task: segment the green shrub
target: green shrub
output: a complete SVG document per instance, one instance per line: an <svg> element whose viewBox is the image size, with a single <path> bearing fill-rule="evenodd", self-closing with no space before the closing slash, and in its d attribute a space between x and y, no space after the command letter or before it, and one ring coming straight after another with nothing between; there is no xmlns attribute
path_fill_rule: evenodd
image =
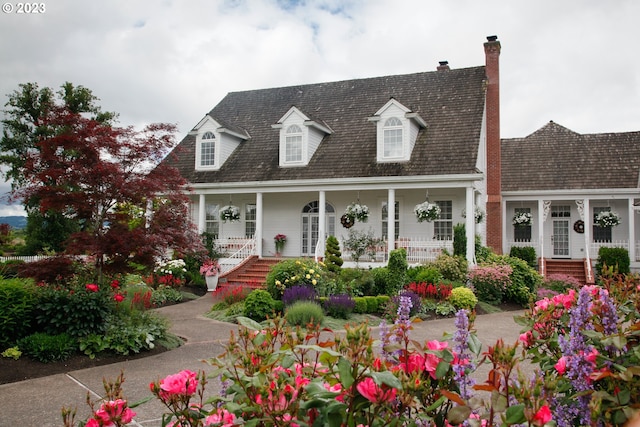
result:
<svg viewBox="0 0 640 427"><path fill-rule="evenodd" d="M596 267L596 273L600 276L607 274L603 271L605 266L609 269L613 269L613 273L624 274L630 273L630 260L628 251L626 249L619 247L602 247L599 249Z"/></svg>
<svg viewBox="0 0 640 427"><path fill-rule="evenodd" d="M387 295L379 295L376 297L377 303L377 309L374 313L381 313L383 309L383 307L391 301L391 297Z"/></svg>
<svg viewBox="0 0 640 427"><path fill-rule="evenodd" d="M288 307L285 313L285 319L289 324L299 326L305 326L310 323L320 325L324 319L323 311L321 307L318 303L309 301L299 301Z"/></svg>
<svg viewBox="0 0 640 427"><path fill-rule="evenodd" d="M257 321L263 321L269 316L274 316L275 301L269 292L261 289L257 289L250 292L244 302L244 316L245 316Z"/></svg>
<svg viewBox="0 0 640 427"><path fill-rule="evenodd" d="M467 261L463 257L457 256L453 256L446 254L441 254L430 264L439 270L445 280L462 282L466 281L468 265Z"/></svg>
<svg viewBox="0 0 640 427"><path fill-rule="evenodd" d="M36 302L35 293L35 288L31 279L8 279L4 280L0 280L0 332L0 348L4 348L14 343L18 339L26 336L31 332L32 320Z"/></svg>
<svg viewBox="0 0 640 427"><path fill-rule="evenodd" d="M451 303L446 301L443 301L436 304L435 313L441 316L450 316L456 313L458 309L452 304Z"/></svg>
<svg viewBox="0 0 640 427"><path fill-rule="evenodd" d="M67 288L62 288L47 286L38 288L35 316L38 329L49 334L54 335L65 332L75 337L80 337L94 333L100 334L105 331L107 318L115 305L110 293L109 285L102 285L97 292L90 290L85 286L80 285Z"/></svg>
<svg viewBox="0 0 640 427"><path fill-rule="evenodd" d="M355 304L354 309L354 313L364 314L368 313L367 297L356 297L354 298Z"/></svg>
<svg viewBox="0 0 640 427"><path fill-rule="evenodd" d="M511 267L512 271L510 275L511 282L505 290L504 297L505 301L519 304L523 306L527 306L531 300L535 298L538 288L542 282L542 278L537 271L529 266L526 261L519 258L503 255L497 255L493 254L488 259L490 262L502 265L507 265Z"/></svg>
<svg viewBox="0 0 640 427"><path fill-rule="evenodd" d="M295 285L306 285L314 287L320 296L327 296L320 291L327 289L326 284L326 274L320 265L309 259L288 259L280 262L272 267L266 278L266 289L274 299L281 299L285 289Z"/></svg>
<svg viewBox="0 0 640 427"><path fill-rule="evenodd" d="M371 270L367 270L355 268L342 268L337 279L344 289L353 296L376 295L376 284Z"/></svg>
<svg viewBox="0 0 640 427"><path fill-rule="evenodd" d="M170 303L178 303L182 301L183 297L182 293L178 290L172 287L163 285L159 285L157 288L152 290L151 298L151 302L154 306L158 307Z"/></svg>
<svg viewBox="0 0 640 427"><path fill-rule="evenodd" d="M341 253L339 244L338 239L334 236L328 236L326 240L325 256L324 263L328 271L335 273L339 273L344 262L341 257L342 253Z"/></svg>
<svg viewBox="0 0 640 427"><path fill-rule="evenodd" d="M0 276L6 279L17 278L19 273L20 268L24 263L24 261L18 260L8 260L0 263Z"/></svg>
<svg viewBox="0 0 640 427"><path fill-rule="evenodd" d="M532 268L536 268L537 264L537 258L535 248L531 246L519 247L514 247L511 248L509 256L521 259L525 261Z"/></svg>
<svg viewBox="0 0 640 427"><path fill-rule="evenodd" d="M366 313L371 314L375 314L380 312L381 310L381 306L380 301L378 297L372 296L367 296L366 298L365 296L366 308Z"/></svg>
<svg viewBox="0 0 640 427"><path fill-rule="evenodd" d="M62 361L66 360L72 356L78 347L76 339L65 333L55 335L51 335L39 332L20 339L17 344L22 353L33 359L43 363L47 363L55 361Z"/></svg>
<svg viewBox="0 0 640 427"><path fill-rule="evenodd" d="M453 256L459 256L466 257L466 246L467 242L466 231L466 226L462 223L454 225L453 230L454 237L453 242Z"/></svg>
<svg viewBox="0 0 640 427"><path fill-rule="evenodd" d="M422 265L415 267L409 268L407 275L409 283L413 282L418 283L431 283L435 284L443 281L443 277L440 271L435 266L431 265Z"/></svg>
<svg viewBox="0 0 640 427"><path fill-rule="evenodd" d="M447 301L457 309L467 309L471 311L474 309L477 304L478 300L473 291L466 287L457 287L452 289L451 293Z"/></svg>
<svg viewBox="0 0 640 427"><path fill-rule="evenodd" d="M6 349L6 350L1 353L2 357L9 358L13 358L11 359L17 360L21 357L22 353L17 346L12 347Z"/></svg>
<svg viewBox="0 0 640 427"><path fill-rule="evenodd" d="M371 274L374 282L374 290L373 294L378 295L385 294L386 290L388 286L387 284L390 275L387 267L379 267L371 270Z"/></svg>
<svg viewBox="0 0 640 427"><path fill-rule="evenodd" d="M487 265L479 265L469 271L468 275L473 287L474 292L480 301L495 305L499 304L503 301L503 297L506 289L511 283L510 275L513 270L508 265L491 264Z"/></svg>
<svg viewBox="0 0 640 427"><path fill-rule="evenodd" d="M404 248L400 248L391 251L389 255L389 260L387 266L389 273L384 291L382 294L391 295L396 295L407 283L407 271L408 267L406 250Z"/></svg>

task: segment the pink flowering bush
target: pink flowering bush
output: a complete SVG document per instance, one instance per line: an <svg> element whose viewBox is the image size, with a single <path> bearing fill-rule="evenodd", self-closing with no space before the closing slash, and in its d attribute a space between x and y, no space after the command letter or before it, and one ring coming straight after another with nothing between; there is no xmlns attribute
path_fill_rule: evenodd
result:
<svg viewBox="0 0 640 427"><path fill-rule="evenodd" d="M469 280L472 282L475 294L479 300L492 304L498 304L502 302L504 294L507 288L511 283L510 275L513 271L511 267L507 265L495 265L478 266L469 270L468 275Z"/></svg>

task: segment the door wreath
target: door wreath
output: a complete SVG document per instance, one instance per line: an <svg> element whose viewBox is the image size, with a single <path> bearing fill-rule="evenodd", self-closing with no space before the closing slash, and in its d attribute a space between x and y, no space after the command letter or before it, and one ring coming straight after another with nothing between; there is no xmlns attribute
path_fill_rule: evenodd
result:
<svg viewBox="0 0 640 427"><path fill-rule="evenodd" d="M584 233L584 221L580 220L579 220L575 222L573 228L575 232L582 234Z"/></svg>

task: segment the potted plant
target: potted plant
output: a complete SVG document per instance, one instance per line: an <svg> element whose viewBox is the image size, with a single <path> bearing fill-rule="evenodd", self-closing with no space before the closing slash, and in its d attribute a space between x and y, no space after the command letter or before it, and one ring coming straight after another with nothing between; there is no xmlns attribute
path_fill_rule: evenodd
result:
<svg viewBox="0 0 640 427"><path fill-rule="evenodd" d="M240 209L236 206L230 205L226 205L221 208L220 213L220 219L225 222L228 221L232 222L240 220Z"/></svg>
<svg viewBox="0 0 640 427"><path fill-rule="evenodd" d="M276 250L276 255L279 256L281 255L282 251L287 240L287 239L286 235L282 234L278 234L274 237L274 241Z"/></svg>
<svg viewBox="0 0 640 427"><path fill-rule="evenodd" d="M352 203L346 207L345 215L349 218L352 223L356 220L363 222L367 221L369 213L369 209L367 205L362 205L358 203Z"/></svg>
<svg viewBox="0 0 640 427"><path fill-rule="evenodd" d="M438 218L441 212L440 208L437 204L433 204L427 201L426 201L415 206L414 210L416 215L419 222L427 221L428 222L432 221Z"/></svg>
<svg viewBox="0 0 640 427"><path fill-rule="evenodd" d="M218 283L219 276L220 270L220 265L216 260L206 259L200 268L200 272L205 278L207 286L207 291L215 291Z"/></svg>
<svg viewBox="0 0 640 427"><path fill-rule="evenodd" d="M532 216L530 212L517 212L514 216L512 222L513 226L530 226L532 223Z"/></svg>
<svg viewBox="0 0 640 427"><path fill-rule="evenodd" d="M621 221L620 216L616 212L608 211L602 211L596 215L595 222L597 226L605 228L606 227L611 227L619 225Z"/></svg>

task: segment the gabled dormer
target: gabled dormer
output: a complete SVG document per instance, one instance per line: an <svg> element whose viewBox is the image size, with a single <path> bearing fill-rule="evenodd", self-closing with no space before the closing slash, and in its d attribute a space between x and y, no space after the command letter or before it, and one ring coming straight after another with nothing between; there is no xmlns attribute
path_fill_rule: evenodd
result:
<svg viewBox="0 0 640 427"><path fill-rule="evenodd" d="M243 129L233 129L228 126L224 126L220 121L206 115L190 133L195 135L196 139L195 160L195 168L197 171L218 170L242 142L249 139L249 135Z"/></svg>
<svg viewBox="0 0 640 427"><path fill-rule="evenodd" d="M279 163L280 167L287 167L306 166L309 162L324 137L332 133L331 129L323 123L313 120L293 105L289 110L276 124L271 126L275 129L279 129L280 133L279 138Z"/></svg>
<svg viewBox="0 0 640 427"><path fill-rule="evenodd" d="M426 128L426 123L419 115L392 98L368 120L376 123L377 133L377 162L402 162L409 161L418 133L421 128Z"/></svg>

